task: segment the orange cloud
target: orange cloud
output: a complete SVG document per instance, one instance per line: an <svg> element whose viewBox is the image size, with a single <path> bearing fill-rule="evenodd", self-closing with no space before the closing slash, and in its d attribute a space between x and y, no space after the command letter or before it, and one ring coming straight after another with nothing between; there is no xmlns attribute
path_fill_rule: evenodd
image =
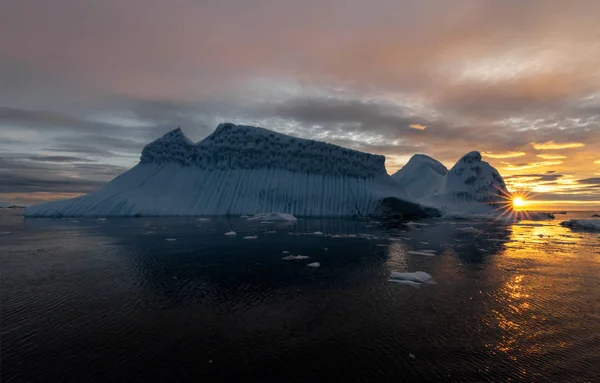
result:
<svg viewBox="0 0 600 383"><path fill-rule="evenodd" d="M527 154L524 152L517 152L497 153L495 154L491 152L483 152L484 155L491 158L498 159L512 158L517 157L524 156Z"/></svg>
<svg viewBox="0 0 600 383"><path fill-rule="evenodd" d="M540 154L536 156L543 159L551 160L549 159L563 159L567 158L566 156L562 155L544 154Z"/></svg>
<svg viewBox="0 0 600 383"><path fill-rule="evenodd" d="M597 160L593 162L596 164L600 164L600 160Z"/></svg>
<svg viewBox="0 0 600 383"><path fill-rule="evenodd" d="M508 164L502 169L509 171L516 171L523 170L540 167L556 165L559 165L563 163L563 161L544 161L540 162L530 163L522 165L516 165Z"/></svg>
<svg viewBox="0 0 600 383"><path fill-rule="evenodd" d="M427 126L419 124L410 124L409 127L413 129L420 130L424 130L428 127Z"/></svg>
<svg viewBox="0 0 600 383"><path fill-rule="evenodd" d="M544 143L539 143L533 142L529 143L533 146L534 149L539 150L555 150L562 149L577 148L585 146L585 144L577 142L569 143L556 143L553 141L548 141Z"/></svg>

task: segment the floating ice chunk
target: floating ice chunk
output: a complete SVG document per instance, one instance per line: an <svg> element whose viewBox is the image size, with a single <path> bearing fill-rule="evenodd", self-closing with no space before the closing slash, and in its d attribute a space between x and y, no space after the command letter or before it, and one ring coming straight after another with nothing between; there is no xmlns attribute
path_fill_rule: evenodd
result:
<svg viewBox="0 0 600 383"><path fill-rule="evenodd" d="M593 230L600 230L600 220L592 219L581 219L583 220L571 219L573 220L565 221L561 222L561 225L567 227L574 229Z"/></svg>
<svg viewBox="0 0 600 383"><path fill-rule="evenodd" d="M226 232L225 235L228 236L234 236L238 234L234 231L228 231L230 232Z"/></svg>
<svg viewBox="0 0 600 383"><path fill-rule="evenodd" d="M318 262L313 262L315 263L311 263L306 266L316 268L320 267L320 263Z"/></svg>
<svg viewBox="0 0 600 383"><path fill-rule="evenodd" d="M475 228L471 226L467 226L469 227L464 227L458 228L455 230L459 231L471 233L476 234L481 234L485 232L483 231Z"/></svg>
<svg viewBox="0 0 600 383"><path fill-rule="evenodd" d="M174 238L167 238L164 240L171 242L176 241L176 239Z"/></svg>
<svg viewBox="0 0 600 383"><path fill-rule="evenodd" d="M248 218L251 216L245 215L241 215L240 218Z"/></svg>
<svg viewBox="0 0 600 383"><path fill-rule="evenodd" d="M205 218L201 217L196 219L198 220L196 221L204 222L212 220L209 218Z"/></svg>
<svg viewBox="0 0 600 383"><path fill-rule="evenodd" d="M398 281L396 280L410 281L419 283L423 284L425 283L430 284L434 284L436 283L433 279L431 275L427 273L422 271L412 272L399 272L393 271L390 276L390 280Z"/></svg>
<svg viewBox="0 0 600 383"><path fill-rule="evenodd" d="M282 260L299 260L308 259L311 257L307 256L299 255L296 256L292 255L288 255L290 256L283 257Z"/></svg>
<svg viewBox="0 0 600 383"><path fill-rule="evenodd" d="M293 222L297 221L297 218L291 214L283 213L260 213L248 218L247 220L272 221L282 221Z"/></svg>
<svg viewBox="0 0 600 383"><path fill-rule="evenodd" d="M251 240L259 238L255 235L253 236L246 236L242 238L246 240Z"/></svg>
<svg viewBox="0 0 600 383"><path fill-rule="evenodd" d="M419 243L422 243L420 244L428 245L431 243L424 241Z"/></svg>
<svg viewBox="0 0 600 383"><path fill-rule="evenodd" d="M153 231L147 231L143 234L154 234L157 232Z"/></svg>
<svg viewBox="0 0 600 383"><path fill-rule="evenodd" d="M323 235L323 233L319 231L315 231L315 232L311 234L315 235Z"/></svg>
<svg viewBox="0 0 600 383"><path fill-rule="evenodd" d="M106 220L106 218L98 218L97 220L101 222L107 221Z"/></svg>
<svg viewBox="0 0 600 383"><path fill-rule="evenodd" d="M404 224L407 226L412 227L416 227L429 226L428 224L424 223L419 223L411 221L408 222Z"/></svg>
<svg viewBox="0 0 600 383"><path fill-rule="evenodd" d="M0 234L5 235L11 234L11 232L10 231L6 231L1 233Z"/></svg>
<svg viewBox="0 0 600 383"><path fill-rule="evenodd" d="M291 252L287 251L283 251L282 254L288 254Z"/></svg>
<svg viewBox="0 0 600 383"><path fill-rule="evenodd" d="M419 251L414 251L410 250L412 251L407 251L407 254L414 255L429 256L433 256L437 255L435 252L431 251L425 251L427 250Z"/></svg>
<svg viewBox="0 0 600 383"><path fill-rule="evenodd" d="M421 287L419 286L423 284L418 282L406 280L392 279L388 279L388 282L391 282L401 284L409 285L415 287Z"/></svg>

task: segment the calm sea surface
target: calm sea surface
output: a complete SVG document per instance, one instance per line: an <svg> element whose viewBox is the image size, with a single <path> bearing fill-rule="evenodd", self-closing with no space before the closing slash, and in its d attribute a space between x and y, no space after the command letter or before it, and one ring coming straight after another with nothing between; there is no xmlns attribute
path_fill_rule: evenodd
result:
<svg viewBox="0 0 600 383"><path fill-rule="evenodd" d="M561 220L588 216L592 213L558 215L556 220L502 224L486 222L425 220L423 226L351 220L301 220L294 224L271 224L224 218L201 221L191 218L23 219L22 212L3 209L0 214L0 348L2 382L210 382L423 381L468 382L489 381L600 382L600 232L573 231L558 225ZM426 271L438 284L411 286L387 282L391 271ZM282 260L286 252L311 257L304 260ZM320 268L306 267L310 262L320 262ZM223 235L233 229L238 236Z"/></svg>

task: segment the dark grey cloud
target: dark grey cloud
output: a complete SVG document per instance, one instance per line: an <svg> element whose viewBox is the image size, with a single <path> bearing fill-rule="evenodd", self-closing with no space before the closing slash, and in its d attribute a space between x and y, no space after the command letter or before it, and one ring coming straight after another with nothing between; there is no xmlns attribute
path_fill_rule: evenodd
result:
<svg viewBox="0 0 600 383"><path fill-rule="evenodd" d="M600 185L600 177L595 177L597 178L588 178L579 180L578 183L583 184L596 185Z"/></svg>
<svg viewBox="0 0 600 383"><path fill-rule="evenodd" d="M90 163L68 163L60 161L31 161L29 157L17 155L9 157L0 157L0 193L60 192L73 193L79 193L88 192L97 188L128 169L114 165Z"/></svg>
<svg viewBox="0 0 600 383"><path fill-rule="evenodd" d="M53 162L57 163L66 162L96 162L87 158L70 156L31 156L26 158L27 160L39 162Z"/></svg>
<svg viewBox="0 0 600 383"><path fill-rule="evenodd" d="M99 180L77 179L56 176L50 177L40 174L28 175L18 174L11 172L0 171L0 193L22 193L45 192L85 193L95 190L106 182Z"/></svg>

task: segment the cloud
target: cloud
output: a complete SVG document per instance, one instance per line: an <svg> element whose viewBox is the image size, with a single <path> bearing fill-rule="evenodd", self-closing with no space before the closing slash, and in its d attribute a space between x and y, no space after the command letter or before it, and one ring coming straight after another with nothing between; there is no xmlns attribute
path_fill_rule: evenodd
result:
<svg viewBox="0 0 600 383"><path fill-rule="evenodd" d="M555 150L562 149L579 148L585 146L585 144L577 142L565 143L556 143L553 141L547 141L549 142L540 143L532 142L531 144L535 150Z"/></svg>
<svg viewBox="0 0 600 383"><path fill-rule="evenodd" d="M114 165L91 163L74 163L63 161L59 155L59 161L31 161L29 156L22 156L17 154L10 157L0 157L0 193L58 192L73 193L82 193L94 190L127 169L123 167Z"/></svg>
<svg viewBox="0 0 600 383"><path fill-rule="evenodd" d="M510 181L540 181L544 182L555 181L564 177L564 174L557 174L552 172L548 172L543 174L521 174L504 177L507 182Z"/></svg>
<svg viewBox="0 0 600 383"><path fill-rule="evenodd" d="M409 127L413 129L420 130L424 130L428 127L427 126L419 124L410 124Z"/></svg>
<svg viewBox="0 0 600 383"><path fill-rule="evenodd" d="M99 180L77 179L66 177L49 177L39 174L33 176L29 176L12 172L6 172L0 171L0 193L35 192L65 192L69 193L73 192L80 193L93 191L103 185L105 182Z"/></svg>
<svg viewBox="0 0 600 383"><path fill-rule="evenodd" d="M31 161L44 162L94 162L94 160L89 160L91 159L81 157L65 156L31 156L26 158Z"/></svg>
<svg viewBox="0 0 600 383"><path fill-rule="evenodd" d="M537 157L548 160L555 159L566 159L567 157L563 155L544 154L538 154Z"/></svg>
<svg viewBox="0 0 600 383"><path fill-rule="evenodd" d="M524 152L515 152L501 153L483 152L483 155L491 158L498 159L514 158L515 157L525 156L527 154Z"/></svg>
<svg viewBox="0 0 600 383"><path fill-rule="evenodd" d="M588 179L584 179L578 180L578 183L583 184L596 185L600 185L600 178L586 178Z"/></svg>
<svg viewBox="0 0 600 383"><path fill-rule="evenodd" d="M547 166L558 165L563 164L563 161L544 161L540 162L530 163L515 164L517 165L508 164L502 169L509 171L516 171L530 169L534 168Z"/></svg>
<svg viewBox="0 0 600 383"><path fill-rule="evenodd" d="M597 160L593 162L596 164L600 164L600 160Z"/></svg>

